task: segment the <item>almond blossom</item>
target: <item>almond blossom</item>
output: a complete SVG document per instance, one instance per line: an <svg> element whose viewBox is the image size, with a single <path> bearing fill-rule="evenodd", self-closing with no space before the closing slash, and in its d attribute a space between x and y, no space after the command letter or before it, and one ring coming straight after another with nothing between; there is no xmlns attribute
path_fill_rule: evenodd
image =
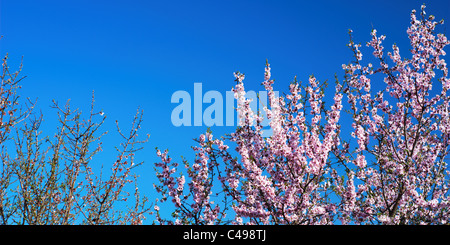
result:
<svg viewBox="0 0 450 245"><path fill-rule="evenodd" d="M366 45L374 49L373 54L379 61L380 67L376 69L362 64L362 59L357 58L353 64L343 66L346 72L347 97L352 108L354 131L351 135L357 139L356 151L345 154L342 150L336 154L346 167L356 166L347 177L347 183L339 182L342 210L344 222L394 224L447 224L449 219L449 174L446 160L449 150L449 117L448 112L450 98L447 92L449 84L448 71L445 60L441 57L445 55L444 47L450 43L443 34L435 34L435 27L443 22L434 22L434 16L427 17L422 6L421 19L417 19L415 10L411 14L411 25L407 31L412 49L410 58L402 58L399 47L394 45L385 57L383 43L385 36L377 36L376 30L371 31L372 39ZM385 92L381 91L376 93L371 90L369 78L375 74L381 74L386 84ZM355 52L360 52L355 47L348 45Z"/></svg>
<svg viewBox="0 0 450 245"><path fill-rule="evenodd" d="M219 139L214 138L210 130L198 138L199 146L193 147L197 157L192 165L185 161L189 176L173 177L178 164L171 162L166 153L157 152L162 162L154 164L163 170L157 175L161 184L155 188L163 195L162 203L170 197L176 208L173 215L177 224L448 224L450 213L450 173L446 162L450 147L450 97L447 92L450 87L444 49L450 42L443 34L435 34L435 28L444 21L435 22L433 16L427 17L422 6L419 20L416 16L416 10L411 12L411 26L406 30L412 47L409 58L397 45L392 45L392 51L386 51L383 44L387 36L379 35L375 28L370 32L371 40L366 44L379 64L364 63L362 46L353 42L351 31L349 46L356 60L342 66L345 72L344 80L340 82L337 78L332 99L326 100L325 95L326 84L319 82L315 76L310 76L305 86L295 78L289 86L289 92L284 96L276 96L270 64L266 63L262 85L267 91L269 102L264 108L273 134L269 137L263 136L261 115L250 108L250 100L246 98L244 75L238 72L234 73L236 84L232 90L236 99L239 124L235 132ZM376 92L374 83L384 83L386 88ZM347 117L352 121L348 127L341 129L345 122L340 117ZM158 221L162 223L174 223L169 220L162 219L158 212ZM345 95L347 104L342 101Z"/></svg>

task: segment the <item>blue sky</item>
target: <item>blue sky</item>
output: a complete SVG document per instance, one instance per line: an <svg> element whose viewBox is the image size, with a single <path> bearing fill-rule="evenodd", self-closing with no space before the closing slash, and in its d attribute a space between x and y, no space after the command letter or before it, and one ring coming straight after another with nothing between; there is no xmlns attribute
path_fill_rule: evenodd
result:
<svg viewBox="0 0 450 245"><path fill-rule="evenodd" d="M171 112L177 105L170 102L172 93L183 89L193 95L194 83L202 83L203 93L214 89L224 95L234 84L233 72L238 70L246 74L246 88L258 91L264 89L260 84L263 80L266 58L271 65L276 90L285 91L295 75L300 81L307 81L309 75L313 74L320 80L334 81L335 72L342 81L342 64L352 60L352 53L346 46L349 40L347 30L353 28L355 41L364 44L369 40L372 27L387 36L385 43L388 50L395 41L403 53L410 49L406 33L412 9L420 10L420 5L425 2L427 6L427 13L435 15L438 20L445 18L447 27L450 22L450 5L447 0L437 1L256 1L87 1L83 0L77 1L9 1L1 0L0 5L0 34L4 36L0 43L1 56L9 53L11 69L15 69L23 56L23 74L28 77L23 81L21 95L38 100L38 109L43 111L49 131L54 124L56 112L50 108L52 98L64 104L67 99L71 99L71 105L87 111L92 91L95 91L97 109L103 109L108 118L104 129L111 132L105 139L105 160L115 143L114 121L118 120L121 126L127 127L138 108L145 110L142 131L151 135L145 151L138 156L147 163L140 170L142 184L150 187L154 181L153 163L156 159L154 148L169 149L172 157L176 160L191 154L192 139L205 131L207 127L174 127L171 122ZM220 135L231 132L235 127L213 127L213 134ZM364 58L371 56L371 50L363 48ZM439 29L448 36L448 28Z"/></svg>

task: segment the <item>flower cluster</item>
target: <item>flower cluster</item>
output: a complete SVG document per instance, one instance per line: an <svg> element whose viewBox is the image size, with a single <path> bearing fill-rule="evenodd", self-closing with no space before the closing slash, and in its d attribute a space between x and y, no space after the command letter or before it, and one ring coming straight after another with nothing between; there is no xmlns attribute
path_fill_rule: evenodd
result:
<svg viewBox="0 0 450 245"><path fill-rule="evenodd" d="M162 218L159 212L159 206L155 204L155 210L157 213L157 221L162 224L220 224L222 219L225 215L226 208L222 208L218 205L214 205L214 201L210 199L213 194L213 172L217 164L215 159L210 159L210 155L214 158L217 153L212 152L212 145L217 145L221 151L229 148L224 145L222 141L216 140L212 141L212 134L210 132L200 135L198 142L201 147L192 147L196 153L196 161L191 166L185 159L184 163L187 170L189 179L188 188L189 193L186 193L186 177L182 175L176 178L173 176L176 172L179 165L170 158L167 150L163 152L157 149L157 154L160 158L161 162L155 163L155 166L162 169L162 172L157 171L157 176L161 184L155 187L157 191L163 195L162 199L156 201L162 203L170 197L175 207L173 214L175 218L175 222Z"/></svg>
<svg viewBox="0 0 450 245"><path fill-rule="evenodd" d="M302 90L300 82L294 81L290 86L290 93L284 98L275 96L269 63L265 69L265 78L263 84L268 93L270 107L264 108L270 120L270 126L273 131L272 136L268 138L262 137L261 127L251 127L246 124L230 136L229 140L237 144L236 150L240 156L240 161L228 161L225 167L227 172L228 190L236 204L233 208L237 217L249 219L248 223L263 224L329 224L335 208L324 194L324 176L327 171L327 164L329 152L340 142L336 136L339 131L338 123L340 115L342 94L339 93L341 86L337 84L333 107L329 111L325 111L322 99L325 93L313 75L309 79L309 85ZM253 115L246 103L238 104L238 110L244 110L246 115ZM243 81L239 81L236 87L243 87ZM245 101L241 94L235 93L238 98ZM309 117L305 112L309 105ZM247 116L246 121L251 121L251 117ZM321 121L325 116L325 122ZM243 183L240 187L237 183Z"/></svg>

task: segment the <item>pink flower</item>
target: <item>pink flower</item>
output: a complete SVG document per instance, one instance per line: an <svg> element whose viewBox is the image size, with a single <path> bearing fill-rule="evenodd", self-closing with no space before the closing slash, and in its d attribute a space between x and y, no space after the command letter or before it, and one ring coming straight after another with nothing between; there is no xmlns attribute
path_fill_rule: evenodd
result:
<svg viewBox="0 0 450 245"><path fill-rule="evenodd" d="M361 154L358 154L357 158L355 162L355 165L361 168L364 168L365 167L367 163L366 164L365 156Z"/></svg>

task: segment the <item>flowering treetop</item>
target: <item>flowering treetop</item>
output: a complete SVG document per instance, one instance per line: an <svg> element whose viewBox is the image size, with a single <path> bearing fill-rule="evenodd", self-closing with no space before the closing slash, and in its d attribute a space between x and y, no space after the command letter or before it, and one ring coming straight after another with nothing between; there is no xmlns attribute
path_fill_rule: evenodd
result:
<svg viewBox="0 0 450 245"><path fill-rule="evenodd" d="M266 64L263 85L268 94L269 104L264 108L273 133L271 137L263 137L261 130L262 117L250 108L250 100L245 97L244 75L236 71L236 86L232 89L235 95L240 124L236 131L221 139L214 139L210 130L199 137L195 163L191 165L185 160L188 177L173 177L178 164L171 161L166 152L157 151L162 161L155 165L163 170L157 174L161 184L155 187L163 196L161 203L170 197L175 205L174 217L175 221L163 219L157 211L158 221L162 223L193 224L221 224L225 223L250 224L333 224L337 223L402 224L434 224L449 223L449 173L445 159L449 152L450 136L449 114L450 98L447 92L450 87L444 49L450 42L443 34L435 34L436 25L444 23L435 21L433 16L427 17L423 6L418 20L414 10L411 14L411 25L407 31L411 46L411 57L401 58L399 47L393 44L392 51L385 55L383 43L385 36L378 36L376 29L371 32L372 38L367 44L380 64L364 64L360 44L355 44L350 33L350 47L356 60L343 66L345 73L344 82L336 81L333 103L327 106L324 101L325 83L318 82L314 76L309 77L306 87L295 79L289 86L289 93L284 97L275 96L270 65ZM350 139L342 133L340 118L344 116L351 116L352 130ZM386 87L380 91L374 91L373 79L382 77ZM349 107L347 114L342 113L344 95ZM222 199L220 204L215 202L217 188ZM231 151L230 145L235 145L236 156ZM227 218L232 211L234 216ZM187 181L189 189L185 187Z"/></svg>

